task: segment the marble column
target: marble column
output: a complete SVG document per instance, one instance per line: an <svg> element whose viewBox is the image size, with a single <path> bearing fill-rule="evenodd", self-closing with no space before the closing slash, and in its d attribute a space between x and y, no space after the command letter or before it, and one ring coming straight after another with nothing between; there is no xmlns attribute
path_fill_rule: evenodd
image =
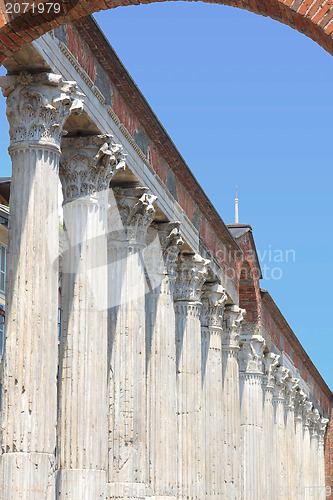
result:
<svg viewBox="0 0 333 500"><path fill-rule="evenodd" d="M304 461L303 438L303 420L302 415L303 411L303 407L307 397L305 393L301 390L297 390L295 397L295 408L294 412L295 430L295 476L296 498L298 498L297 495L304 497Z"/></svg>
<svg viewBox="0 0 333 500"><path fill-rule="evenodd" d="M273 395L275 384L275 374L280 356L270 352L265 354L264 359L263 396L263 433L262 437L263 453L263 460L260 465L263 469L264 485L263 497L265 500L269 500L276 497L276 493L274 489L274 476L275 472L273 467L275 450L274 447L274 418Z"/></svg>
<svg viewBox="0 0 333 500"><path fill-rule="evenodd" d="M285 411L284 407L285 397L286 381L290 376L289 370L279 365L275 375L275 387L273 399L274 413L274 420L275 458L274 463L275 479L274 477L275 485L274 490L276 493L277 497L285 498L287 488L286 473L286 451L285 428Z"/></svg>
<svg viewBox="0 0 333 500"><path fill-rule="evenodd" d="M261 443L263 428L263 408L262 404L263 398L262 386L263 368L263 355L265 344L264 338L259 335L248 335L240 337L241 347L239 353L240 387L241 452L242 460L242 493L241 497L248 500L258 500L262 498L263 490L262 469L261 471L263 449Z"/></svg>
<svg viewBox="0 0 333 500"><path fill-rule="evenodd" d="M203 409L203 433L205 460L205 472L204 476L205 484L205 499L210 500L218 498L222 498L223 486L222 467L223 463L222 446L221 447L222 437L222 345L221 341L223 309L227 297L222 286L215 283L204 284L202 296L202 310L201 315L202 337L202 387Z"/></svg>
<svg viewBox="0 0 333 500"><path fill-rule="evenodd" d="M311 416L310 433L310 454L311 466L310 483L309 496L313 498L313 497L318 498L320 489L319 484L319 460L318 462L319 454L319 444L318 425L320 421L320 415L318 410L314 409Z"/></svg>
<svg viewBox="0 0 333 500"><path fill-rule="evenodd" d="M109 469L108 480L112 485L111 494L116 497L132 497L139 488L144 489L148 482L147 430L146 357L146 334L145 295L148 290L145 274L145 261L144 250L146 246L147 231L154 218L156 197L148 193L148 187L133 187L123 188L117 187L110 191L109 228L108 244L109 258L109 331L108 360L109 386L108 390L109 404L109 436L108 440L109 456Z"/></svg>
<svg viewBox="0 0 333 500"><path fill-rule="evenodd" d="M310 495L311 479L312 475L311 473L312 469L311 456L311 445L310 430L312 409L313 405L309 400L306 400L303 406L303 411L302 415L303 419L303 447L302 445L303 452L303 456L304 472L303 476L304 480L304 484L302 488L302 494L304 491L304 498L307 500L311 499Z"/></svg>
<svg viewBox="0 0 333 500"><path fill-rule="evenodd" d="M246 311L240 308L236 305L229 305L225 307L222 325L222 440L222 453L223 457L222 475L224 483L223 486L223 493L224 497L232 500L239 500L241 496L240 473L240 410L239 387L239 373L238 356L239 348L240 326Z"/></svg>
<svg viewBox="0 0 333 500"><path fill-rule="evenodd" d="M176 498L177 476L177 441L175 437L177 433L176 398L176 354L175 331L175 315L173 297L176 265L181 246L183 242L179 228L180 223L156 223L151 228L148 235L151 240L147 248L146 266L150 291L146 296L147 332L147 385L148 399L147 419L149 459L149 484L153 496L159 499L166 498Z"/></svg>
<svg viewBox="0 0 333 500"><path fill-rule="evenodd" d="M286 456L286 489L285 498L291 500L295 499L296 487L296 472L295 468L296 460L296 443L295 422L294 418L295 412L295 398L297 386L299 380L291 377L286 380L285 403L285 432L286 446L285 450Z"/></svg>
<svg viewBox="0 0 333 500"><path fill-rule="evenodd" d="M58 497L62 499L90 499L105 498L107 461L107 259L107 223L108 187L114 174L125 167L123 155L119 146L113 143L110 135L99 135L87 137L65 138L62 143L62 156L60 162L60 177L63 188L64 235L62 265L62 323L60 345L59 384L58 444L59 454Z"/></svg>
<svg viewBox="0 0 333 500"><path fill-rule="evenodd" d="M318 500L325 500L326 498L325 472L325 466L324 445L324 441L326 429L329 420L325 418L321 418L318 424L318 481L319 489Z"/></svg>
<svg viewBox="0 0 333 500"><path fill-rule="evenodd" d="M202 436L202 411L201 370L201 326L200 321L201 299L201 289L206 278L209 261L198 255L181 254L177 270L177 274L174 298L175 302L176 324L176 361L177 383L177 438L178 442L177 465L178 476L177 483L179 499L185 499L198 500L204 498L204 460Z"/></svg>
<svg viewBox="0 0 333 500"><path fill-rule="evenodd" d="M75 82L65 82L61 76L50 73L32 74L24 72L18 75L0 77L0 85L7 100L7 113L10 139L9 153L12 161L12 175L10 205L9 245L7 257L6 331L5 349L2 364L2 449L0 475L0 497L4 500L23 499L27 500L51 498L55 493L55 456L56 440L58 347L57 326L58 304L58 251L59 247L58 220L58 173L61 137L65 121L71 113L81 113L82 101Z"/></svg>

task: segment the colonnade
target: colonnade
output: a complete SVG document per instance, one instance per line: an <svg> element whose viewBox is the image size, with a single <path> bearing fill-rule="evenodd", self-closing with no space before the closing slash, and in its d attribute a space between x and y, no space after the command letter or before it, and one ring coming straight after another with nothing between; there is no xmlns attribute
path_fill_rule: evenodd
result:
<svg viewBox="0 0 333 500"><path fill-rule="evenodd" d="M284 498L325 498L323 440L327 421L319 413L288 370L280 364L278 354L268 351L259 324L243 329L245 311L229 299L220 282L211 278L210 261L197 254L181 252L184 242L178 221L158 222L155 216L157 199L146 186L111 183L117 173L126 169L124 150L107 135L61 138L66 117L82 110L82 98L74 82L66 82L56 74L23 74L1 78L0 83L7 98L7 114L10 126L10 153L13 165L7 282L6 344L2 366L1 466L0 490L2 499L52 499L85 500L119 498L258 500ZM57 335L58 238L57 183L60 177L64 198L64 238L62 260L62 327L59 350Z"/></svg>

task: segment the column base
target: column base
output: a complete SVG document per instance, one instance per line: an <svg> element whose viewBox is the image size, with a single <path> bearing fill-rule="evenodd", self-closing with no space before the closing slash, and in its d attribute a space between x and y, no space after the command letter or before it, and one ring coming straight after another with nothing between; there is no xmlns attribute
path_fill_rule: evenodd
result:
<svg viewBox="0 0 333 500"><path fill-rule="evenodd" d="M65 470L67 469L58 471L57 482L57 499L62 500L104 500L107 498L106 491L106 471L102 470L76 469Z"/></svg>
<svg viewBox="0 0 333 500"><path fill-rule="evenodd" d="M23 499L26 500L54 500L55 496L55 458L53 454L35 453L5 453L0 458L0 474L4 481L0 485L0 499L5 500Z"/></svg>

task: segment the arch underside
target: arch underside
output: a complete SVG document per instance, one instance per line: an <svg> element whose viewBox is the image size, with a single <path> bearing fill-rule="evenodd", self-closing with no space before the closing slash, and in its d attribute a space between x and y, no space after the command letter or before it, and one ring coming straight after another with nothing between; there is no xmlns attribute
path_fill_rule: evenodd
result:
<svg viewBox="0 0 333 500"><path fill-rule="evenodd" d="M11 56L22 47L49 31L67 23L74 22L80 18L102 10L124 6L152 3L156 0L93 0L89 3L85 0L67 2L62 4L61 12L57 15L52 8L49 13L37 14L30 11L23 14L19 14L15 17L4 14L6 7L2 0L0 8L1 17L0 22L0 62ZM231 6L252 12L256 14L272 18L297 30L313 40L331 54L333 54L333 0L287 0L283 1L273 0L208 0L205 2ZM25 0L19 0L15 3L24 4ZM22 11L25 9L22 4Z"/></svg>

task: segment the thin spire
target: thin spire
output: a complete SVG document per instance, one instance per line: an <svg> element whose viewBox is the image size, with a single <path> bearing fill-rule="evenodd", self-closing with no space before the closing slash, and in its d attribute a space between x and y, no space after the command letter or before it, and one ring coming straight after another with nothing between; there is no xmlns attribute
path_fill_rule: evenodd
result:
<svg viewBox="0 0 333 500"><path fill-rule="evenodd" d="M235 207L235 224L238 224L239 223L238 210L238 188L236 184L236 190Z"/></svg>

